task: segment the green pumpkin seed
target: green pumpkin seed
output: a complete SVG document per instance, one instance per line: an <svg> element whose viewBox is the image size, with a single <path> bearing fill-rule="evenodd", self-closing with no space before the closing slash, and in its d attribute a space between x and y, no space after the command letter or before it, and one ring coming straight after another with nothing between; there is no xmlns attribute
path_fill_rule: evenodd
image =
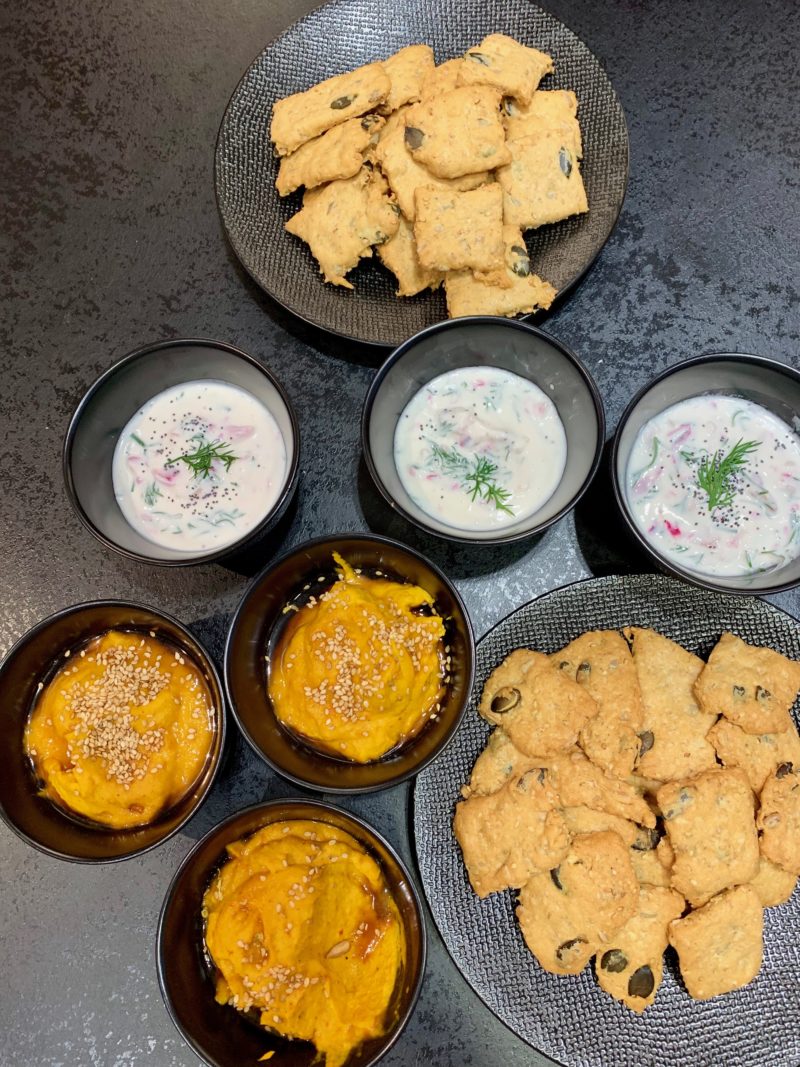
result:
<svg viewBox="0 0 800 1067"><path fill-rule="evenodd" d="M581 937L577 937L561 943L556 951L556 957L560 962L564 962L564 956L571 952L577 945L583 944L587 944L586 938Z"/></svg>
<svg viewBox="0 0 800 1067"><path fill-rule="evenodd" d="M771 699L772 695L770 691L762 687L757 685L755 691L756 700L760 702L765 702Z"/></svg>
<svg viewBox="0 0 800 1067"><path fill-rule="evenodd" d="M356 98L355 94L352 96L343 96L331 101L330 108L336 110L342 110L348 108Z"/></svg>
<svg viewBox="0 0 800 1067"><path fill-rule="evenodd" d="M646 964L636 970L631 976L628 983L628 995L645 998L651 994L655 985L654 978L651 968Z"/></svg>
<svg viewBox="0 0 800 1067"><path fill-rule="evenodd" d="M781 779L788 774L793 773L793 764L789 762L786 762L779 765L776 771L776 778Z"/></svg>
<svg viewBox="0 0 800 1067"><path fill-rule="evenodd" d="M619 973L625 970L628 965L628 960L624 953L618 949L612 949L605 952L601 959L601 967L605 970L614 973Z"/></svg>
<svg viewBox="0 0 800 1067"><path fill-rule="evenodd" d="M559 152L559 165L566 178L569 178L572 170L572 158L570 152L562 146Z"/></svg>
<svg viewBox="0 0 800 1067"><path fill-rule="evenodd" d="M642 731L638 736L640 741L640 749L639 758L640 758L653 747L654 741L653 731Z"/></svg>
<svg viewBox="0 0 800 1067"><path fill-rule="evenodd" d="M487 67L491 66L491 60L484 54L477 51L467 52L467 57Z"/></svg>
<svg viewBox="0 0 800 1067"><path fill-rule="evenodd" d="M559 868L555 868L550 870L551 879L554 884L558 890L563 892L563 886L560 880L559 873Z"/></svg>
<svg viewBox="0 0 800 1067"><path fill-rule="evenodd" d="M422 145L424 138L423 132L417 128L406 126L404 134L405 145L411 150L417 149Z"/></svg>

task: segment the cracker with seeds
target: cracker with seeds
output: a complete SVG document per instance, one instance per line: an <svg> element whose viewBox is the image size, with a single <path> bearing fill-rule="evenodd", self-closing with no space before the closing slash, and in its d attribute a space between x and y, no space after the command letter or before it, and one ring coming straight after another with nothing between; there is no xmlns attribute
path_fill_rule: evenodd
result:
<svg viewBox="0 0 800 1067"><path fill-rule="evenodd" d="M463 65L458 74L459 83L466 85L487 85L495 87L505 96L512 97L524 104L529 102L543 77L554 70L552 57L536 49L528 47L503 34L492 34L485 37L480 45L465 52Z"/></svg>
<svg viewBox="0 0 800 1067"><path fill-rule="evenodd" d="M511 156L505 142L505 132L499 115L500 93L489 86L459 86L435 99L424 101L412 106L406 114L405 142L415 159L426 166L438 178L452 178L496 168L511 162Z"/></svg>
<svg viewBox="0 0 800 1067"><path fill-rule="evenodd" d="M504 221L528 229L559 221L588 211L588 202L576 155L559 131L545 131L528 135L525 139L508 142L507 149L511 157L510 162L497 170L497 179L504 191Z"/></svg>
<svg viewBox="0 0 800 1067"><path fill-rule="evenodd" d="M331 128L374 109L388 97L391 89L390 78L380 63L371 63L350 72L334 76L305 91L278 100L273 107L270 134L279 156L288 155L306 142L318 136Z"/></svg>
<svg viewBox="0 0 800 1067"><path fill-rule="evenodd" d="M286 230L307 242L326 281L349 288L354 288L344 275L356 266L360 258L372 256L372 245L382 243L396 232L399 224L398 210L388 197L388 185L379 173L365 166L352 178L332 182L304 194L302 209L286 223Z"/></svg>
<svg viewBox="0 0 800 1067"><path fill-rule="evenodd" d="M473 889L481 897L510 887L519 888L535 873L555 867L565 856L569 847L570 837L558 808L559 800L543 773L534 770L508 782L499 791L485 796L476 795L457 803L453 826L455 835L460 845Z"/></svg>
<svg viewBox="0 0 800 1067"><path fill-rule="evenodd" d="M442 284L443 273L425 269L419 263L411 224L401 216L397 232L386 242L378 246L378 255L385 266L395 274L398 282L397 297L410 297L428 289L436 289Z"/></svg>
<svg viewBox="0 0 800 1067"><path fill-rule="evenodd" d="M517 916L526 944L545 970L558 975L579 974L590 958L636 913L640 891L625 845L615 833L608 831L576 836L563 860L549 871L534 875L521 889Z"/></svg>
<svg viewBox="0 0 800 1067"><path fill-rule="evenodd" d="M541 765L542 761L525 755L516 748L502 728L497 727L491 734L486 745L473 766L469 783L460 790L465 799L473 795L487 795L497 792L512 778L520 777L532 769Z"/></svg>
<svg viewBox="0 0 800 1067"><path fill-rule="evenodd" d="M721 714L747 732L756 735L785 732L790 726L789 712L800 689L800 664L771 649L751 646L732 633L724 633L710 655L708 661L695 686L696 697L704 711L713 715Z"/></svg>
<svg viewBox="0 0 800 1067"><path fill-rule="evenodd" d="M306 142L290 155L282 157L275 185L280 196L286 196L302 186L309 190L332 180L345 179L357 174L363 164L364 154L371 144L375 144L385 120L378 115L366 115L340 124L311 141Z"/></svg>
<svg viewBox="0 0 800 1067"><path fill-rule="evenodd" d="M505 253L505 262L502 270L484 273L469 271L450 271L444 276L448 310L450 317L478 314L511 316L549 307L556 296L555 288L532 272L525 242L518 227L504 225L502 231Z"/></svg>
<svg viewBox="0 0 800 1067"><path fill-rule="evenodd" d="M458 84L459 74L464 62L462 56L446 61L438 65L424 76L421 86L420 101L436 100L446 93L456 88Z"/></svg>
<svg viewBox="0 0 800 1067"><path fill-rule="evenodd" d="M750 885L740 885L719 894L703 907L671 922L669 928L669 941L678 953L681 975L689 993L695 999L705 1000L746 986L759 972L763 954L763 910L755 890Z"/></svg>
<svg viewBox="0 0 800 1067"><path fill-rule="evenodd" d="M380 138L374 150L374 155L394 194L404 217L413 223L416 216L415 194L418 189L424 188L437 189L443 192L469 191L482 185L489 177L488 171L484 171L454 179L442 179L435 176L412 156L406 146L404 136L405 126L395 125L391 132Z"/></svg>
<svg viewBox="0 0 800 1067"><path fill-rule="evenodd" d="M586 758L582 752L575 751L552 756L548 763L553 784L565 806L583 805L602 812L606 812L648 827L655 827L656 819L645 799L628 783L609 775ZM562 672L558 672L565 682L570 681Z"/></svg>
<svg viewBox="0 0 800 1067"><path fill-rule="evenodd" d="M668 944L670 922L680 917L685 909L685 899L673 889L640 884L638 907L636 912L598 952L595 961L595 971L600 987L634 1011L640 1013L653 1003L663 976L663 956Z"/></svg>
<svg viewBox="0 0 800 1067"><path fill-rule="evenodd" d="M723 765L727 767L740 767L746 774L754 793L760 793L766 780L782 763L789 762L800 767L800 737L792 721L784 732L758 735L747 732L722 716L711 729L707 735Z"/></svg>
<svg viewBox="0 0 800 1067"><path fill-rule="evenodd" d="M666 783L657 793L669 842L675 855L672 871L672 885L694 906L701 905L717 893L731 886L749 881L757 875L759 851L755 820L755 800L744 772L735 768L710 770L688 780Z"/></svg>
<svg viewBox="0 0 800 1067"><path fill-rule="evenodd" d="M770 907L777 906L789 900L797 883L797 875L773 863L762 854L759 859L759 866L757 874L749 883L756 891L763 907Z"/></svg>
<svg viewBox="0 0 800 1067"><path fill-rule="evenodd" d="M508 98L504 99L501 114L506 133L507 141L521 140L544 131L559 133L566 147L570 148L578 160L582 159L582 143L580 127L577 117L578 100L575 93L570 90L540 90L534 93L529 104L524 106L518 101Z"/></svg>
<svg viewBox="0 0 800 1067"><path fill-rule="evenodd" d="M407 104L419 101L421 97L422 86L425 80L435 69L434 53L431 47L425 44L418 44L405 47L381 62L389 77L391 86L387 99L380 106L380 110L388 114Z"/></svg>
<svg viewBox="0 0 800 1067"><path fill-rule="evenodd" d="M717 766L714 748L705 737L716 718L702 712L694 697L693 686L704 666L703 661L667 638L650 629L626 628L624 633L631 646L642 698L643 715L641 733L645 741L636 765L636 775L659 782L688 777Z"/></svg>
<svg viewBox="0 0 800 1067"><path fill-rule="evenodd" d="M760 807L757 823L760 834L760 852L774 864L795 875L800 875L800 767L785 762L779 766L774 773L767 778L760 796Z"/></svg>
<svg viewBox="0 0 800 1067"><path fill-rule="evenodd" d="M488 271L501 268L504 261L504 249L502 237L502 191L495 182L471 191L452 192L425 187L416 189L414 234L420 263L425 269L441 271L466 269Z"/></svg>

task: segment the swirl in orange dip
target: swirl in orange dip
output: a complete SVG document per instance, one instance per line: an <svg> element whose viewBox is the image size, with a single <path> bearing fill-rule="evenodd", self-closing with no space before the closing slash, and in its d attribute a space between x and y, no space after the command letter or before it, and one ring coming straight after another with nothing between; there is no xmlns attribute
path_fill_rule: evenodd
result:
<svg viewBox="0 0 800 1067"><path fill-rule="evenodd" d="M180 800L196 781L205 766L214 736L211 695L199 668L177 650L152 637L133 632L109 631L70 656L40 694L25 729L25 749L43 786L42 794L74 813L106 827L125 829L147 824Z"/></svg>
<svg viewBox="0 0 800 1067"><path fill-rule="evenodd" d="M433 597L417 585L359 574L336 553L338 580L318 598L313 597L289 619L271 660L268 690L276 715L284 725L319 748L330 750L352 761L364 763L377 760L415 735L439 709L444 693L443 648L444 622L433 610ZM416 614L421 608L429 614Z"/></svg>
<svg viewBox="0 0 800 1067"><path fill-rule="evenodd" d="M206 947L217 972L216 1000L244 1011L257 1010L261 1024L286 1037L312 1041L328 1067L340 1067L363 1041L382 1035L390 1021L386 1014L405 959L405 943L399 912L378 864L349 833L325 823L309 820L289 820L268 825L250 837L227 846L229 857L202 898Z"/></svg>

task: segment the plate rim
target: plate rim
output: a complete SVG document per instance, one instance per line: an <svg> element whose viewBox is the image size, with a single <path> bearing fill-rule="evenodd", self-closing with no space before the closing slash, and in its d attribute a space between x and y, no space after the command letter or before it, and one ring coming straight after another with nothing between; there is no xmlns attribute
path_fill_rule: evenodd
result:
<svg viewBox="0 0 800 1067"><path fill-rule="evenodd" d="M234 101L247 77L262 57L289 33L329 7L354 3L358 0L324 0L291 23L269 40L248 64L232 91L226 104L215 136L213 174L214 198L226 243L249 278L269 299L306 325L344 341L365 345L378 350L395 349L412 333L407 334L399 341L378 341L321 324L291 304L279 298L257 278L243 257L229 229L221 202L220 185L220 156L223 131ZM624 140L624 159L622 193L606 235L596 251L577 273L559 290L550 307L508 318L532 325L534 319L541 323L547 322L550 317L586 278L615 232L627 197L630 174L630 135L626 115L619 95L603 61L575 31L558 17L536 2L531 2L526 5L528 10L537 9L572 35L587 51L604 75L618 108ZM447 317L426 326L435 325L440 321L449 321Z"/></svg>

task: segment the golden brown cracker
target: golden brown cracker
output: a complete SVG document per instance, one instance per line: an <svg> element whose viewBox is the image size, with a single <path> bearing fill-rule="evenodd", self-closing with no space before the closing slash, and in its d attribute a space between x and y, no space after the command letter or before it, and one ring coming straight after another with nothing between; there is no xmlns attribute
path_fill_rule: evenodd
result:
<svg viewBox="0 0 800 1067"><path fill-rule="evenodd" d="M760 795L760 807L756 824L760 832L760 850L766 858L794 875L800 875L800 766L784 762L767 778Z"/></svg>
<svg viewBox="0 0 800 1067"><path fill-rule="evenodd" d="M559 132L546 131L507 143L511 158L509 163L498 168L496 177L504 192L504 221L519 226L523 229L534 228L587 212L588 202L577 157Z"/></svg>
<svg viewBox="0 0 800 1067"><path fill-rule="evenodd" d="M748 733L722 716L710 730L707 736L724 766L739 767L747 774L751 787L755 793L760 793L766 780L781 764L788 761L800 767L800 738L794 723L790 723L786 730L779 733L759 735Z"/></svg>
<svg viewBox="0 0 800 1067"><path fill-rule="evenodd" d="M376 115L366 115L346 121L300 146L295 152L282 158L276 180L276 187L280 196L286 196L301 186L310 189L330 181L352 177L361 169L365 152L370 145L376 143L379 132L385 120Z"/></svg>
<svg viewBox="0 0 800 1067"><path fill-rule="evenodd" d="M419 261L425 269L440 271L466 269L489 271L502 266L504 259L504 250L502 238L502 194L498 184L492 183L467 192L451 192L428 188L418 188L415 193L415 212L414 233Z"/></svg>
<svg viewBox="0 0 800 1067"><path fill-rule="evenodd" d="M463 57L464 62L458 73L459 84L469 85L487 85L495 87L505 96L512 97L524 103L529 102L543 77L554 70L552 57L541 51L525 46L507 35L495 33L485 37L479 45L467 51Z"/></svg>
<svg viewBox="0 0 800 1067"><path fill-rule="evenodd" d="M427 44L415 44L404 48L382 61L382 65L389 77L391 86L388 96L380 106L381 112L390 113L409 103L420 101L422 86L425 80L435 69L433 50Z"/></svg>
<svg viewBox="0 0 800 1067"><path fill-rule="evenodd" d="M449 179L493 169L511 162L511 156L505 144L505 134L499 115L500 96L496 90L486 86L464 86L452 90L435 99L425 100L411 107L406 114L405 144L416 160L424 165L437 177Z"/></svg>
<svg viewBox="0 0 800 1067"><path fill-rule="evenodd" d="M570 90L535 91L528 106L508 98L503 101L501 116L506 132L507 141L522 140L531 135L535 136L545 130L558 134L567 148L571 149L580 161L583 154L581 132L577 116L578 101L575 93Z"/></svg>

